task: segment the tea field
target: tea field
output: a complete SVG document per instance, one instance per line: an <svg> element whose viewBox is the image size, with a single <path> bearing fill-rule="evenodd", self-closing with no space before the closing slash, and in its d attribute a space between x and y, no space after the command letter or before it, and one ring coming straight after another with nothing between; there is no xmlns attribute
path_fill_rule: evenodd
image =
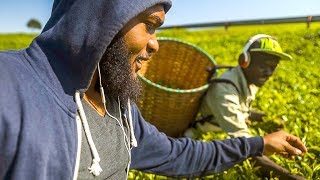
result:
<svg viewBox="0 0 320 180"><path fill-rule="evenodd" d="M286 159L277 155L270 156L276 163L288 169L294 174L302 175L309 179L320 179L320 97L320 23L313 23L308 30L305 23L298 24L265 25L229 27L228 32L223 29L191 30L180 29L166 30L159 32L158 37L170 37L179 39L190 42L198 46L210 54L215 60L217 64L232 65L237 65L237 59L248 39L252 36L259 33L268 34L276 37L281 45L283 50L293 56L293 61L281 61L275 73L259 91L253 105L254 109L268 113L263 122L257 123L253 122L250 128L255 135L263 135L275 131L284 121L284 130L293 134L301 138L309 150L303 157L298 157L293 160ZM252 166L249 161L245 161L244 163L217 175L206 177L210 179L260 179L255 173L258 170ZM226 138L226 133L205 133L198 131L195 138L207 141ZM167 178L139 172L135 172L131 174L131 179L167 179Z"/></svg>
<svg viewBox="0 0 320 180"><path fill-rule="evenodd" d="M198 46L210 54L215 60L217 64L236 65L238 56L249 37L259 33L268 34L277 37L284 51L293 56L293 60L289 61L281 61L275 73L259 91L256 99L253 104L254 109L268 113L263 122L254 122L250 127L252 131L255 135L263 135L274 131L279 126L280 122L284 122L284 130L300 137L308 148L308 152L302 157L297 157L293 160L286 159L275 154L270 158L283 167L289 169L292 173L302 175L309 179L320 179L320 73L320 22L315 22L308 30L305 23L297 24L265 25L253 26L247 26L229 27L228 32L221 28L198 30L187 30L183 29L163 30L157 33L159 37L171 37L190 42ZM216 175L208 176L207 179L260 179L255 173L258 169L253 167L248 160L228 170ZM17 49L27 47L28 45L36 35L14 34L4 34L0 36L0 50ZM197 130L195 138L207 141L226 138L226 133L204 133ZM166 177L143 173L138 171L132 171L129 176L129 179L172 179Z"/></svg>

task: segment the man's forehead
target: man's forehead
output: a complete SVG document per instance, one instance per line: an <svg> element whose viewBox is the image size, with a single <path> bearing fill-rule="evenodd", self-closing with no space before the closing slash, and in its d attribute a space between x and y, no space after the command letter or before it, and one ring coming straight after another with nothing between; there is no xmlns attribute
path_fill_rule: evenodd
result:
<svg viewBox="0 0 320 180"><path fill-rule="evenodd" d="M264 52L255 52L254 55L255 56L260 59L268 59L277 60L281 58L275 55Z"/></svg>
<svg viewBox="0 0 320 180"><path fill-rule="evenodd" d="M277 65L279 62L279 58L268 58L264 59L260 59L258 62L261 64L268 65Z"/></svg>
<svg viewBox="0 0 320 180"><path fill-rule="evenodd" d="M253 55L253 61L257 63L255 64L257 64L274 65L279 63L280 58L277 56L265 53L255 53L255 55Z"/></svg>

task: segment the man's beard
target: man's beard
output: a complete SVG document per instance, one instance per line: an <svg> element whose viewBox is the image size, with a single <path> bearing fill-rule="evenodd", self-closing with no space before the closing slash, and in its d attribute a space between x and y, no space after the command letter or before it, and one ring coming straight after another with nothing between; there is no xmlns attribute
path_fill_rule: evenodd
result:
<svg viewBox="0 0 320 180"><path fill-rule="evenodd" d="M138 99L141 93L141 84L138 78L133 76L132 69L130 63L131 54L125 46L124 40L123 38L119 38L110 45L107 49L101 60L100 65L101 76L102 82L102 86L104 87L105 95L110 98L120 99L122 108L123 106L124 108L128 99L132 101L137 102Z"/></svg>

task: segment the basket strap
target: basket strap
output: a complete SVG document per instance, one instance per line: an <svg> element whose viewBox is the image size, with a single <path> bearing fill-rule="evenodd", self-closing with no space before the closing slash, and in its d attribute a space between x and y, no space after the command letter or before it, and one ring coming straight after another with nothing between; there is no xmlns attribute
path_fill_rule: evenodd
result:
<svg viewBox="0 0 320 180"><path fill-rule="evenodd" d="M239 94L240 94L240 90L239 89L235 84L234 82L228 79L226 79L216 78L211 80L210 79L209 84L218 83L226 83L230 84L234 86L238 93Z"/></svg>
<svg viewBox="0 0 320 180"><path fill-rule="evenodd" d="M197 123L201 123L202 124L206 122L210 121L215 117L212 115L206 115L208 116L204 116L197 120L196 120L191 123L190 127L194 127L195 128ZM209 122L212 124L216 126L220 127L219 124L214 122Z"/></svg>
<svg viewBox="0 0 320 180"><path fill-rule="evenodd" d="M212 67L207 67L206 69L209 74L208 73L208 78L207 80L208 82L215 77L218 69L230 69L235 67L236 66L226 65L215 65Z"/></svg>
<svg viewBox="0 0 320 180"><path fill-rule="evenodd" d="M226 83L230 84L235 87L236 91L237 89L238 94L240 94L240 90L239 89L235 84L235 83L228 79L214 78L216 79L211 79L209 82L209 84L218 83ZM212 120L214 117L214 115L210 114L212 115L203 116L199 119L192 122L190 126L193 127L195 127L196 123L202 123ZM206 92L205 92L200 99L200 101L201 103L204 96L205 96ZM219 124L218 124L214 122L209 122L211 123L219 127Z"/></svg>

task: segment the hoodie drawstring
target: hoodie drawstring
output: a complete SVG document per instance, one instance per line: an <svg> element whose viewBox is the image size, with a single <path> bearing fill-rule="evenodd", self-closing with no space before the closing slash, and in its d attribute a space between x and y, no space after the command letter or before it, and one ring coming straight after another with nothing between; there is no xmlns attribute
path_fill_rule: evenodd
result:
<svg viewBox="0 0 320 180"><path fill-rule="evenodd" d="M138 145L137 146L137 141L134 134L134 130L132 116L131 110L130 99L128 99L128 103L127 104L128 106L129 126L130 131L131 135L130 133L131 139L130 137L130 142L132 146L133 147L137 147Z"/></svg>
<svg viewBox="0 0 320 180"><path fill-rule="evenodd" d="M78 107L78 111L80 115L80 118L82 122L86 136L87 137L90 148L93 155L93 158L91 167L88 168L90 172L91 173L95 176L99 176L102 171L102 169L99 164L100 160L100 158L95 145L92 138L89 126L87 120L81 101L80 97L80 93L77 91L75 95L75 100Z"/></svg>
<svg viewBox="0 0 320 180"><path fill-rule="evenodd" d="M108 112L106 106L106 99L104 93L104 91L101 80L101 76L99 64L98 65L98 72L101 98L107 115L112 118L116 120L120 126L123 132L124 138L124 142L129 155L129 162L127 168L127 176L128 178L129 169L131 162L131 153L130 151L132 147L137 147L137 142L134 133L132 116L131 111L130 99L128 99L128 118L129 122L125 121L127 125L129 123L128 127L130 132L130 138L129 140L126 134L122 123ZM78 107L78 111L80 115L80 119L81 119L84 129L90 148L93 155L92 165L88 168L90 172L91 173L95 176L99 176L102 171L102 169L99 164L100 160L100 158L95 145L92 138L90 130L84 110L81 102L80 93L78 90L75 95L75 100ZM121 111L119 98L118 98L120 117L122 117L121 115Z"/></svg>

